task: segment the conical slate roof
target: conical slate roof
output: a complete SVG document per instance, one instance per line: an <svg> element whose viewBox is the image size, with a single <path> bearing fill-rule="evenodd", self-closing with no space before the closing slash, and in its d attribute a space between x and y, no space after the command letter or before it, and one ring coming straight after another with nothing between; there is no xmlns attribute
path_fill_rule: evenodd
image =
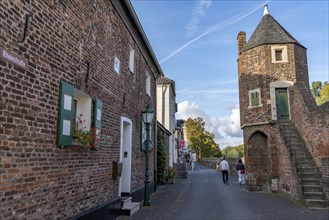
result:
<svg viewBox="0 0 329 220"><path fill-rule="evenodd" d="M287 31L270 15L267 10L264 14L260 22L248 41L246 45L243 50L247 50L264 44L277 44L294 43L306 48L301 44Z"/></svg>

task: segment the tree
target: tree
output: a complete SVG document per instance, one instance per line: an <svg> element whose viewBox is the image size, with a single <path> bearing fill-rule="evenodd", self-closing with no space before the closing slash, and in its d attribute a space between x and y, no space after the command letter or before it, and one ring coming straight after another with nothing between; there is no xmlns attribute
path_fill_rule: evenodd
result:
<svg viewBox="0 0 329 220"><path fill-rule="evenodd" d="M328 82L324 82L323 85L321 81L313 81L311 85L311 92L316 101L317 105L321 105L324 103L329 101L329 86Z"/></svg>
<svg viewBox="0 0 329 220"><path fill-rule="evenodd" d="M329 84L325 84L321 89L319 93L319 95L320 96L316 97L316 103L319 105L325 104L324 103L329 101Z"/></svg>
<svg viewBox="0 0 329 220"><path fill-rule="evenodd" d="M199 117L195 119L189 118L184 124L186 131L187 140L191 149L195 152L197 156L197 160L200 161L202 157L208 157L221 156L221 153L217 143L215 143L215 138L214 134L207 131L206 131L205 127L205 123L202 118Z"/></svg>
<svg viewBox="0 0 329 220"><path fill-rule="evenodd" d="M320 81L313 81L311 84L311 92L314 98L318 97L321 89L322 87L322 82Z"/></svg>
<svg viewBox="0 0 329 220"><path fill-rule="evenodd" d="M223 155L227 157L228 158L240 158L244 157L244 145L242 144L234 147L230 146L228 146L222 150Z"/></svg>

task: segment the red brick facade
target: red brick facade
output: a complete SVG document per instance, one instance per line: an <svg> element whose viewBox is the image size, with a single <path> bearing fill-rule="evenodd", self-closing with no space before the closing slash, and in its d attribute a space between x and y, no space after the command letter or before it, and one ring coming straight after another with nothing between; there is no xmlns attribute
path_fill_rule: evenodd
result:
<svg viewBox="0 0 329 220"><path fill-rule="evenodd" d="M156 77L162 73L152 51L149 46L128 1L54 1L13 1L5 0L0 2L0 47L26 60L28 65L27 70L0 58L0 213L0 219L65 219L117 199L119 192L119 178L114 179L112 175L113 162L120 161L121 129L121 116L131 120L131 139L132 143L131 158L131 192L144 188L145 154L140 150L141 113L149 103L156 113ZM92 98L96 98L103 101L101 133L101 142L97 147L97 151L77 152L68 147L60 149L56 143L58 125L59 87L61 79ZM133 74L128 70L129 52L131 44L135 51L135 68ZM151 96L146 95L145 82L147 69L151 75ZM154 150L150 155L150 178L153 182L154 158ZM114 56L121 61L119 74L114 71ZM26 25L26 14L32 15ZM156 133L152 132L152 139L155 144ZM152 130L156 131L154 121Z"/></svg>

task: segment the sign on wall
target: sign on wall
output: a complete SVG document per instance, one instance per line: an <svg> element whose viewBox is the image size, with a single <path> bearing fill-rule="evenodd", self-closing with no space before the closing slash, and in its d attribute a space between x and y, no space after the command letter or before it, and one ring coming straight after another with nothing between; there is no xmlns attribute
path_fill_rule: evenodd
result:
<svg viewBox="0 0 329 220"><path fill-rule="evenodd" d="M26 59L8 50L4 49L0 47L0 59L2 59L26 70L27 70L28 67Z"/></svg>

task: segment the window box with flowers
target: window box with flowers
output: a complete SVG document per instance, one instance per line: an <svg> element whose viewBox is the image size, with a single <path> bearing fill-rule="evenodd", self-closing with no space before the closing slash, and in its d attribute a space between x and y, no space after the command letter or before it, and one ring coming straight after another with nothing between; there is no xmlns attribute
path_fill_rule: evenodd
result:
<svg viewBox="0 0 329 220"><path fill-rule="evenodd" d="M62 81L61 80L60 87L59 115L58 117L57 144L60 148L68 147L72 147L72 149L79 149L83 150L94 149L96 145L99 140L101 125L102 101L98 99L94 99L94 108L93 127L91 127L92 118L92 99L86 94L79 90L75 89L72 85Z"/></svg>
<svg viewBox="0 0 329 220"><path fill-rule="evenodd" d="M97 133L97 128L93 127L88 130L87 131L85 127L82 127L82 125L85 121L83 118L83 114L81 114L77 116L77 118L73 132L72 149L80 150L83 151L87 151L88 149L92 150L96 150L96 145L99 141L99 137Z"/></svg>

